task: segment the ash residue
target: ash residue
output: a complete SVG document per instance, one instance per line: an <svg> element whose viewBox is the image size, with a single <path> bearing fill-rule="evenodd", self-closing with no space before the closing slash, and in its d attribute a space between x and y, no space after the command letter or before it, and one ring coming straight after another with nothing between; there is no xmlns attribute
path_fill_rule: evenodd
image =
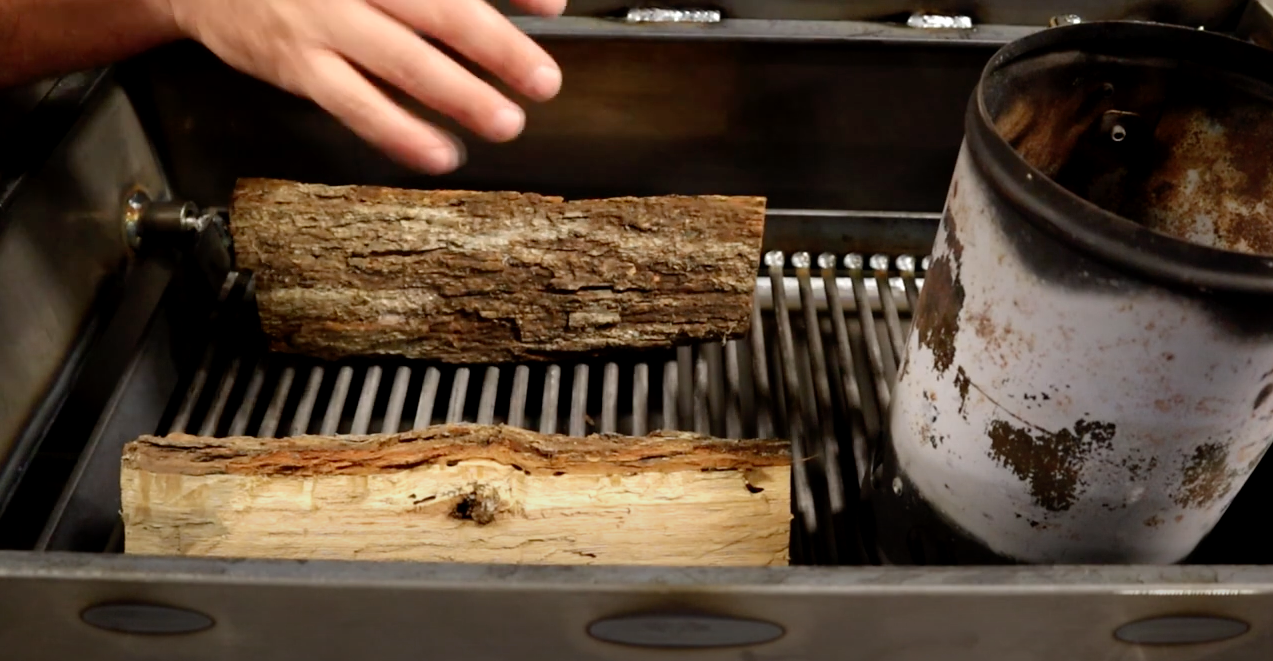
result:
<svg viewBox="0 0 1273 661"><path fill-rule="evenodd" d="M1219 443L1207 443L1197 447L1191 455L1185 459L1182 471L1182 481L1180 489L1173 496L1174 502L1183 507L1204 508L1227 495L1232 488L1234 475L1227 468L1228 449Z"/></svg>
<svg viewBox="0 0 1273 661"><path fill-rule="evenodd" d="M943 219L945 233L946 253L934 259L924 275L925 280L918 305L919 312L915 320L919 344L933 351L935 368L943 374L950 368L955 356L955 340L959 327L959 316L965 300L965 290L957 274L964 247L955 234L956 224L948 208Z"/></svg>
<svg viewBox="0 0 1273 661"><path fill-rule="evenodd" d="M991 440L990 456L1028 484L1034 501L1040 506L1052 512L1067 511L1074 503L1084 485L1080 478L1081 471L1089 457L1097 451L1109 449L1116 430L1115 424L1080 420L1070 429L1064 429L1054 432L1020 428L1002 420L995 420L987 432Z"/></svg>

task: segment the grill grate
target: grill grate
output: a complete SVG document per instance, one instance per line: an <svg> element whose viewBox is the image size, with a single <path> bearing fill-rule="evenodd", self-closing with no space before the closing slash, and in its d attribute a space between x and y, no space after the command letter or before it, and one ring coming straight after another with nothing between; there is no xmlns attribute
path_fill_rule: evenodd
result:
<svg viewBox="0 0 1273 661"><path fill-rule="evenodd" d="M655 429L689 430L729 438L783 434L783 419L802 436L806 421L816 428L842 414L860 414L864 425L857 436L878 436L879 411L887 407L889 392L922 278L916 278L916 260L911 257L821 255L815 269L809 253L765 255L766 275L758 280L752 328L745 338L568 364L453 366L387 358L323 363L289 355L242 353L217 366L219 342L210 346L169 424L158 431L209 436L391 433L447 422L502 423L550 433L563 432L578 436L596 432L640 435ZM872 396L864 397L859 381L864 375L871 381ZM659 392L651 393L651 384L661 384Z"/></svg>
<svg viewBox="0 0 1273 661"><path fill-rule="evenodd" d="M599 432L638 435L657 429L687 430L728 438L777 436L793 439L795 508L800 526L824 558L846 556L834 540L845 536L836 526L855 490L845 486L844 474L860 483L868 473L875 439L879 439L909 322L922 282L916 267L927 267L913 256L875 256L769 252L765 255L750 332L741 339L627 354L576 363L456 366L390 359L319 362L300 357L242 350L225 357L229 337L210 346L169 424L158 431L212 436L392 433L452 422L503 423L547 433L565 432L576 437Z"/></svg>
<svg viewBox="0 0 1273 661"><path fill-rule="evenodd" d="M233 272L224 285L210 344L154 431L212 436L247 435L267 438L305 434L341 435L405 431L446 422L503 423L547 433L589 434L598 432L639 435L658 429L688 430L725 438L780 437L793 440L793 508L792 561L803 565L875 562L855 486L868 476L901 351L927 263L910 256L812 255L770 252L762 262L749 334L733 341L700 343L661 351L628 352L576 362L464 366L386 358L326 362L265 351L253 300L253 280ZM117 479L119 445L132 437L113 433L111 440L89 443L34 547L39 550L120 550Z"/></svg>

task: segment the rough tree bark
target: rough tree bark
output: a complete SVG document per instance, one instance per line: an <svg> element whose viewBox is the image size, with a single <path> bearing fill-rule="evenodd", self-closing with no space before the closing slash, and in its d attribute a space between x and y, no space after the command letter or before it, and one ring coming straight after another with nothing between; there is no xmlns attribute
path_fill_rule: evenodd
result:
<svg viewBox="0 0 1273 661"><path fill-rule="evenodd" d="M400 434L363 437L299 437L287 439L171 437L142 437L124 448L121 483L126 552L158 555L547 564L758 565L787 564L790 516L790 444L776 440L720 440L674 431L643 437L545 435L506 426L456 424Z"/></svg>
<svg viewBox="0 0 1273 661"><path fill-rule="evenodd" d="M765 199L756 197L682 196L572 201L532 194L405 190L362 186L338 187L261 179L240 179L232 201L231 222L240 267L255 271L261 320L274 349L331 359L354 355L391 354L456 363L478 363L544 359L563 353L594 353L605 349L666 347L681 341L719 339L741 335L748 327L763 232Z"/></svg>

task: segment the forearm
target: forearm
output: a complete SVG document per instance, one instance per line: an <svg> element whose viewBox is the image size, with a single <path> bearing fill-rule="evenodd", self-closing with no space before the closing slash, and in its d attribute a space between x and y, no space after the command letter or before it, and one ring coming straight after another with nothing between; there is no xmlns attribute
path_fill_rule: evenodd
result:
<svg viewBox="0 0 1273 661"><path fill-rule="evenodd" d="M177 39L182 36L163 0L0 0L0 88L59 74L108 64L137 54L149 48Z"/></svg>

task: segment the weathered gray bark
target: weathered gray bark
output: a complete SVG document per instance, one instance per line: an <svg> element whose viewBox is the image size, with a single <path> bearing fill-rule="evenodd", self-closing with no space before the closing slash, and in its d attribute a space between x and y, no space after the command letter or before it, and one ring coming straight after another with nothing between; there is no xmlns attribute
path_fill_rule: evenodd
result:
<svg viewBox="0 0 1273 661"><path fill-rule="evenodd" d="M400 434L363 437L302 437L286 439L171 437L143 437L125 447L121 469L121 497L127 553L167 555L563 564L764 565L787 563L790 518L790 444L776 440L720 440L682 432L663 432L640 438L609 436L572 438L501 426L456 424Z"/></svg>
<svg viewBox="0 0 1273 661"><path fill-rule="evenodd" d="M238 182L230 215L240 267L255 271L261 320L276 349L332 359L352 355L389 354L459 363L504 362L607 349L664 347L686 340L721 339L741 335L748 327L763 230L765 199L752 197L682 196L573 201L531 194L407 190L372 187L334 187L274 180L245 179Z"/></svg>

